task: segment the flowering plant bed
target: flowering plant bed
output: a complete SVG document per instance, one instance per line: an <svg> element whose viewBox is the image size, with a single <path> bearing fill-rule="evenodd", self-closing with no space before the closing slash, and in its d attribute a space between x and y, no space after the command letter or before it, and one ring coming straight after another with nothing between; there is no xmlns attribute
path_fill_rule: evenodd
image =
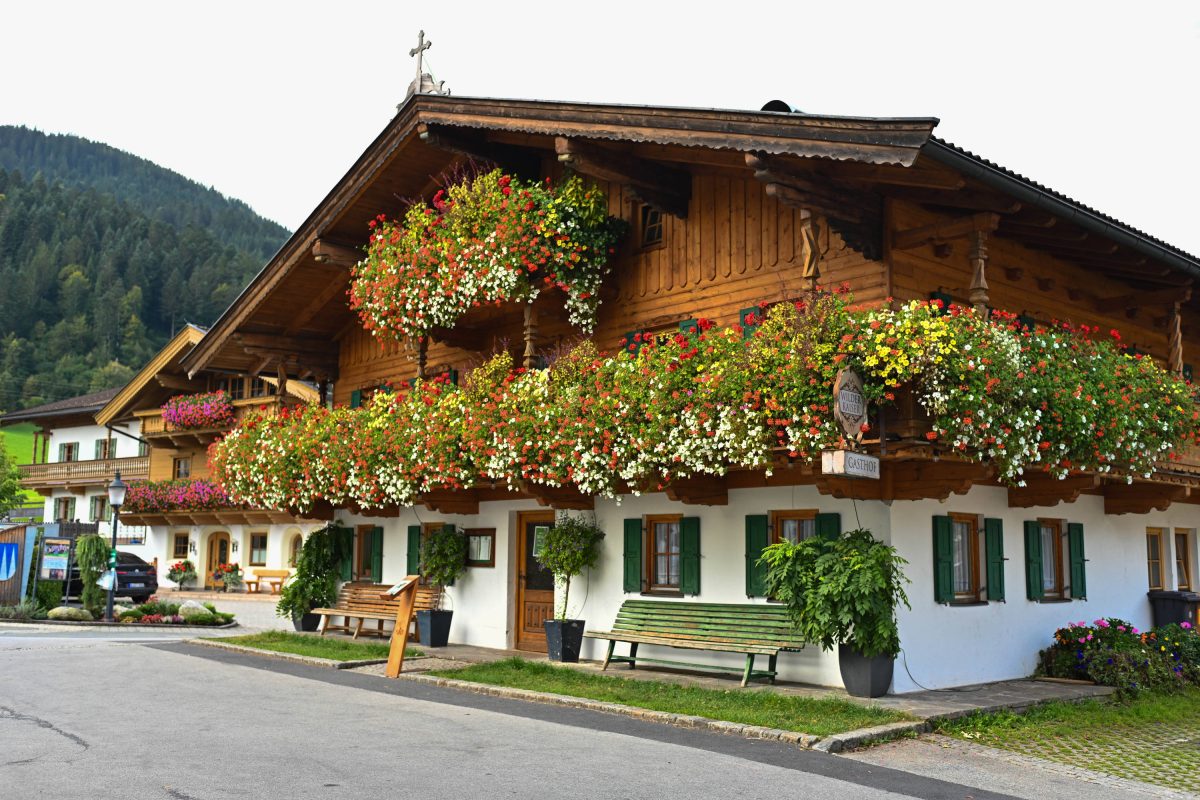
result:
<svg viewBox="0 0 1200 800"><path fill-rule="evenodd" d="M164 423L175 429L204 429L221 427L232 422L234 418L233 406L224 391L217 392L174 396L161 406Z"/></svg>
<svg viewBox="0 0 1200 800"><path fill-rule="evenodd" d="M234 500L259 507L308 509L319 500L369 507L412 505L423 492L493 483L515 488L574 486L585 495L618 496L622 491L654 491L681 477L724 474L731 468L768 469L778 449L800 461L814 461L822 450L845 444L831 409L832 385L839 370L850 366L863 377L865 397L873 403L892 403L899 387L910 387L930 416L929 441L936 450L994 465L1001 481L1021 486L1027 473L1116 472L1123 477L1148 476L1178 448L1196 442L1200 413L1194 410L1190 386L1145 357L1125 353L1114 335L1062 325L1030 331L1005 314L982 320L970 310L915 302L896 308L853 310L844 296L821 293L800 304L783 303L768 312L753 335L700 320L695 331L652 337L609 356L585 341L543 370L514 369L510 355L500 354L471 372L460 388L443 379L419 381L406 392L376 394L362 409L309 407L249 418L210 450L214 476Z"/></svg>
<svg viewBox="0 0 1200 800"><path fill-rule="evenodd" d="M173 582L179 585L180 589L186 583L194 581L197 576L194 564L189 560L185 560L174 563L170 566L167 573L167 578Z"/></svg>
<svg viewBox="0 0 1200 800"><path fill-rule="evenodd" d="M570 322L590 332L594 325L599 289L623 223L608 217L605 193L573 175L556 184L525 181L495 170L467 177L436 193L431 205L414 204L400 221L382 216L369 223L372 230L366 257L353 268L350 301L366 328L381 337L395 339L424 335L434 326L452 326L460 316L475 307L512 300L531 301L543 290L557 287L565 292Z"/></svg>
<svg viewBox="0 0 1200 800"><path fill-rule="evenodd" d="M235 619L233 614L219 612L211 603L204 603L203 608L191 601L185 605L177 603L162 601L152 596L149 601L119 614L118 621L123 623L149 625L153 624L161 625L220 626L229 625Z"/></svg>
<svg viewBox="0 0 1200 800"><path fill-rule="evenodd" d="M1100 618L1088 624L1084 621L1069 624L1055 631L1053 646L1041 652L1039 671L1050 677L1085 679L1116 688L1120 694L1130 695L1149 690L1172 690L1188 685L1200 685L1200 636L1190 623L1164 625L1149 631L1141 631L1129 622L1115 618Z"/></svg>
<svg viewBox="0 0 1200 800"><path fill-rule="evenodd" d="M134 483L130 484L121 510L125 514L152 513L222 509L236 505L218 484L201 478Z"/></svg>

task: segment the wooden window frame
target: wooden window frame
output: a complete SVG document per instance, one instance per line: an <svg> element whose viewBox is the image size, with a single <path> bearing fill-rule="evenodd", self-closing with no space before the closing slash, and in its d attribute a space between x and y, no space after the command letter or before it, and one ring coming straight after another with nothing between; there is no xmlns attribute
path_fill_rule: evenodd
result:
<svg viewBox="0 0 1200 800"><path fill-rule="evenodd" d="M495 567L496 547L496 528L469 528L464 530L464 534L467 538L468 542L468 555L466 563L467 567L482 567L484 568ZM470 540L473 538L489 538L491 541L489 552L490 552L490 559L482 559L472 560L470 557Z"/></svg>
<svg viewBox="0 0 1200 800"><path fill-rule="evenodd" d="M812 521L814 525L814 536L816 535L815 530L816 519L819 509L795 509L791 510L771 511L769 515L770 535L770 543L775 544L786 541L781 534L782 523L789 520L806 521Z"/></svg>
<svg viewBox="0 0 1200 800"><path fill-rule="evenodd" d="M1146 552L1148 587L1151 590L1161 590L1165 588L1163 564L1164 529L1160 527L1148 527L1146 529ZM1152 558L1151 544L1156 542L1157 550L1156 558Z"/></svg>
<svg viewBox="0 0 1200 800"><path fill-rule="evenodd" d="M109 521L111 517L107 496L103 495L93 495L89 500L89 516L92 522ZM100 516L96 515L98 506L100 510Z"/></svg>
<svg viewBox="0 0 1200 800"><path fill-rule="evenodd" d="M363 580L370 570L372 554L367 546L367 538L373 536L377 526L372 524L360 524L355 526L354 531L353 580ZM371 580L376 583L380 583L380 576L370 575Z"/></svg>
<svg viewBox="0 0 1200 800"><path fill-rule="evenodd" d="M1174 558L1176 569L1177 590L1191 591L1192 587L1191 560L1191 551L1192 533L1191 529L1177 528L1172 531L1174 550ZM1184 580L1179 582L1181 572Z"/></svg>
<svg viewBox="0 0 1200 800"><path fill-rule="evenodd" d="M247 396L251 398L268 397L272 395L272 386L263 379L259 377L252 377L249 382L249 387Z"/></svg>
<svg viewBox="0 0 1200 800"><path fill-rule="evenodd" d="M248 543L246 555L247 561L247 566L258 567L265 567L267 563L267 557L269 542L269 536L268 532L259 532L253 531L248 534ZM262 551L263 555L262 562L254 561L254 539L260 536L263 540L263 546Z"/></svg>
<svg viewBox="0 0 1200 800"><path fill-rule="evenodd" d="M662 211L648 204L642 204L638 212L637 238L638 252L647 252L666 247L665 230L665 216ZM658 238L648 242L646 238L648 233L656 228L658 233ZM657 224L651 224L647 221L651 214L657 214Z"/></svg>
<svg viewBox="0 0 1200 800"><path fill-rule="evenodd" d="M176 457L172 459L172 479L179 480L187 479L191 477L191 466L192 456L185 457ZM185 466L185 470L181 475L180 467Z"/></svg>
<svg viewBox="0 0 1200 800"><path fill-rule="evenodd" d="M293 532L288 534L287 553L287 566L293 569L296 567L299 556L304 544L304 539L302 533Z"/></svg>
<svg viewBox="0 0 1200 800"><path fill-rule="evenodd" d="M1065 520L1050 518L1037 518L1040 536L1042 527L1052 527L1056 531L1054 551L1050 554L1054 558L1056 585L1050 589L1043 587L1043 600L1058 600L1067 599L1067 595L1064 574L1064 560L1065 541L1067 533ZM1049 556L1043 546L1042 550L1043 570L1045 559ZM1039 575L1039 582L1043 577Z"/></svg>
<svg viewBox="0 0 1200 800"><path fill-rule="evenodd" d="M175 559L185 560L189 557L190 547L190 534L177 532L173 534L172 543L172 557ZM181 541L183 546L181 555L180 548Z"/></svg>
<svg viewBox="0 0 1200 800"><path fill-rule="evenodd" d="M55 499L55 521L74 521L75 515L73 512L77 510L77 506L73 507L75 498L69 497L60 497Z"/></svg>
<svg viewBox="0 0 1200 800"><path fill-rule="evenodd" d="M984 530L982 515L956 512L952 512L947 515L951 518L951 524L958 523L964 523L970 525L971 529L968 539L968 562L970 566L969 587L967 591L954 591L954 603L976 603L980 601L984 588L982 584L980 567L985 548L981 546L981 540ZM954 542L953 529L950 542Z"/></svg>
<svg viewBox="0 0 1200 800"><path fill-rule="evenodd" d="M78 442L67 442L60 444L60 463L71 463L79 461L80 450L80 446Z"/></svg>
<svg viewBox="0 0 1200 800"><path fill-rule="evenodd" d="M646 589L645 594L672 595L682 596L682 569L683 547L682 514L660 514L644 516L645 562L644 576ZM678 577L680 582L674 585L656 583L656 572L657 556L661 554L655 549L655 524L671 524L672 523L679 527L679 548L675 555L679 558L680 568ZM664 554L670 557L671 552L667 550Z"/></svg>

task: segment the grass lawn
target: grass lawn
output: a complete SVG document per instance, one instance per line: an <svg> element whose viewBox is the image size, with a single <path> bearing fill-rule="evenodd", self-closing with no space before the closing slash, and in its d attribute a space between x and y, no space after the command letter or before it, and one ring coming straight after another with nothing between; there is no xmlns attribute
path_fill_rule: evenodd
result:
<svg viewBox="0 0 1200 800"><path fill-rule="evenodd" d="M663 682L594 675L576 669L514 658L486 664L477 664L461 669L436 671L429 673L449 678L573 696L649 709L802 732L820 736L912 718L904 714L834 698L818 699L739 689L721 690L681 686Z"/></svg>
<svg viewBox="0 0 1200 800"><path fill-rule="evenodd" d="M1180 693L1146 695L1124 703L1100 700L1071 703L1056 702L1035 707L1023 714L1004 712L971 716L941 723L939 732L992 746L1118 776L1200 793L1200 688Z"/></svg>
<svg viewBox="0 0 1200 800"><path fill-rule="evenodd" d="M282 631L268 631L262 633L231 637L222 637L215 640L232 644L266 650L341 661L351 661L373 659L387 659L390 645L385 642L362 642L341 638L320 637ZM409 646L406 650L405 657L416 657L424 654Z"/></svg>
<svg viewBox="0 0 1200 800"><path fill-rule="evenodd" d="M22 423L0 429L0 442L7 452L11 463L20 464L28 464L33 462L33 436L38 427L32 423ZM24 494L27 500L32 504L40 504L43 498L36 492L27 489Z"/></svg>

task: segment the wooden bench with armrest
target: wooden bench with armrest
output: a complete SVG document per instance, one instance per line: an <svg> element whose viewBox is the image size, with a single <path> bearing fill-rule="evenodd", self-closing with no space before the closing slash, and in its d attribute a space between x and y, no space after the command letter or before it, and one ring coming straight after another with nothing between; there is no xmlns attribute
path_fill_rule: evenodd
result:
<svg viewBox="0 0 1200 800"><path fill-rule="evenodd" d="M243 580L248 592L259 592L264 581L270 588L271 594L278 594L282 585L291 576L291 571L286 569L279 570L273 569L253 569L253 578L248 577Z"/></svg>
<svg viewBox="0 0 1200 800"><path fill-rule="evenodd" d="M393 634L384 630L384 623L396 620L398 599L384 596L392 585L366 582L349 582L342 585L333 607L313 609L312 613L322 616L321 636L330 631L340 631L352 634L356 640L361 634L384 637ZM437 592L433 586L417 586L414 604L414 610L426 610L436 608ZM375 629L363 629L366 621L377 622ZM334 617L343 617L343 623L339 625L331 622Z"/></svg>
<svg viewBox="0 0 1200 800"><path fill-rule="evenodd" d="M766 677L774 684L778 652L800 650L806 644L796 631L785 607L777 605L720 604L629 599L622 604L611 632L586 631L584 636L609 641L604 670L612 662L626 662L634 669L638 661L671 665L688 669L704 669L729 672L738 670L729 667L637 657L638 644L735 653L746 655L741 684L745 687L751 678ZM629 642L629 656L613 655L616 642ZM769 666L767 670L754 669L755 658L761 655L769 657Z"/></svg>

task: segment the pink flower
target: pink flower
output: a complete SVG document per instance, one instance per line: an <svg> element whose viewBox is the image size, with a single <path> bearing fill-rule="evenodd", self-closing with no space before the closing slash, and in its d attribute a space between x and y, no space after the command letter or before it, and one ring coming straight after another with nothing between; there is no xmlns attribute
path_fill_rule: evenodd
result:
<svg viewBox="0 0 1200 800"><path fill-rule="evenodd" d="M1189 630L1193 627L1191 623L1186 621L1180 623L1181 628L1185 630Z"/></svg>
<svg viewBox="0 0 1200 800"><path fill-rule="evenodd" d="M1079 643L1082 644L1086 643L1087 640L1085 638L1081 637L1078 640Z"/></svg>
<svg viewBox="0 0 1200 800"><path fill-rule="evenodd" d="M1098 627L1105 628L1110 627L1109 623L1103 619L1098 619L1094 621Z"/></svg>

